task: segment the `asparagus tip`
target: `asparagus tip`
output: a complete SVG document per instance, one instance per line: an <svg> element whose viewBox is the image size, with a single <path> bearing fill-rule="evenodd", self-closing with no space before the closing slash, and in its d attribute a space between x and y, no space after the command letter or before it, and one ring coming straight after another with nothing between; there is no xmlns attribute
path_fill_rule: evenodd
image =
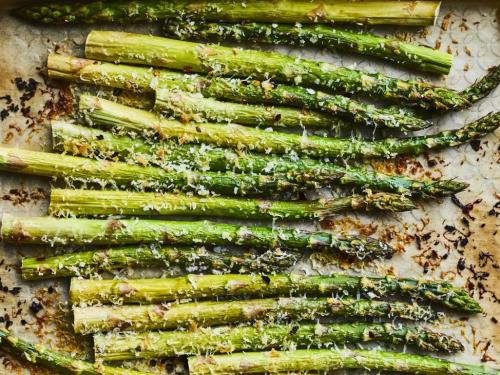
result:
<svg viewBox="0 0 500 375"><path fill-rule="evenodd" d="M384 258L388 259L391 258L395 251L391 246L382 241L369 237L352 235L339 239L335 240L334 246L343 253L361 260L369 258Z"/></svg>
<svg viewBox="0 0 500 375"><path fill-rule="evenodd" d="M500 83L500 65L489 67L487 74L479 80L473 84L463 91L461 93L462 96L472 103L476 102L486 96L497 87Z"/></svg>
<svg viewBox="0 0 500 375"><path fill-rule="evenodd" d="M482 308L477 301L470 296L465 290L459 290L454 297L450 299L449 304L452 308L457 308L468 313L481 313L483 312Z"/></svg>
<svg viewBox="0 0 500 375"><path fill-rule="evenodd" d="M451 336L436 332L426 329L417 329L417 332L414 337L409 337L414 339L419 347L425 350L429 351L438 352L440 351L450 353L462 352L464 348L463 344L458 340ZM412 333L408 333L409 335Z"/></svg>
<svg viewBox="0 0 500 375"><path fill-rule="evenodd" d="M376 210L390 211L394 212L411 210L416 208L415 204L407 197L403 195L384 193L371 193L362 197L360 204L365 206L367 211Z"/></svg>
<svg viewBox="0 0 500 375"><path fill-rule="evenodd" d="M451 195L449 194L454 194L462 191L469 187L469 184L464 182L451 179L441 180L429 183L422 191L423 195L438 197L443 197Z"/></svg>
<svg viewBox="0 0 500 375"><path fill-rule="evenodd" d="M492 112L476 121L470 123L460 129L456 130L457 137L461 142L465 142L482 137L496 130L500 125L500 112Z"/></svg>

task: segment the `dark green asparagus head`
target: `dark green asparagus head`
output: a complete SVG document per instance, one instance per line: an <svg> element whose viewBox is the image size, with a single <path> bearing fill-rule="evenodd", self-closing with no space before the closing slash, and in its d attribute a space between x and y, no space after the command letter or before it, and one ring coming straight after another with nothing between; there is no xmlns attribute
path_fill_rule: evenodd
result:
<svg viewBox="0 0 500 375"><path fill-rule="evenodd" d="M345 255L362 260L373 258L391 258L395 251L391 246L374 238L362 236L351 235L340 238L332 238L332 246L336 248Z"/></svg>
<svg viewBox="0 0 500 375"><path fill-rule="evenodd" d="M410 342L414 342L418 347L427 351L454 353L463 351L464 347L461 342L450 336L437 332L422 328L418 328L414 330L408 330L406 334L406 339Z"/></svg>
<svg viewBox="0 0 500 375"><path fill-rule="evenodd" d="M449 308L454 310L463 311L469 313L478 313L483 310L478 303L462 288L456 287L445 281L432 281L409 279L398 279L391 277L384 277L375 281L372 279L367 279L367 282L372 288L375 293L381 295L390 295L398 292L406 294L417 300L426 300Z"/></svg>
<svg viewBox="0 0 500 375"><path fill-rule="evenodd" d="M419 188L418 193L425 197L425 196L438 197L445 197L463 191L470 185L467 183L455 180L439 180L437 181L428 183Z"/></svg>
<svg viewBox="0 0 500 375"><path fill-rule="evenodd" d="M339 213L339 207L348 207L357 210L370 212L371 211L383 211L396 212L412 210L416 207L412 201L403 195L379 192L381 193L371 193L364 195L354 195L342 198L329 200L322 202L322 208L318 211L319 215L319 219L323 220L331 218Z"/></svg>
<svg viewBox="0 0 500 375"><path fill-rule="evenodd" d="M419 289L421 289L421 294L427 299L455 310L463 311L469 313L479 313L483 311L481 307L463 288L458 288L447 282L436 282L432 283L424 283L420 284Z"/></svg>
<svg viewBox="0 0 500 375"><path fill-rule="evenodd" d="M473 103L485 97L499 85L500 81L500 64L489 69L487 74L481 79L473 84L465 90L461 92L461 95L468 99L469 102Z"/></svg>
<svg viewBox="0 0 500 375"><path fill-rule="evenodd" d="M496 130L500 125L500 111L495 113L491 113L481 118L476 121L472 122L461 128L455 131L456 135L456 140L454 144L459 144L471 141L471 140L480 138Z"/></svg>
<svg viewBox="0 0 500 375"><path fill-rule="evenodd" d="M401 211L407 211L416 208L415 204L408 198L402 195L386 193L380 193L372 193L365 195L361 195L353 197L353 208L363 208L367 211L379 210L396 212Z"/></svg>

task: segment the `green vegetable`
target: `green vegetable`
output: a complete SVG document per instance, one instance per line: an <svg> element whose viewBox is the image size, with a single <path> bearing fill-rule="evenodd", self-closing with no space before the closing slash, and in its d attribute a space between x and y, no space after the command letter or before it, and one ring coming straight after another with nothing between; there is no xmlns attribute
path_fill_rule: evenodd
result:
<svg viewBox="0 0 500 375"><path fill-rule="evenodd" d="M326 200L322 199L318 201L276 201L252 199L240 199L217 197L199 197L180 194L115 191L77 190L69 189L51 189L49 212L53 214L79 216L91 215L114 216L118 215L133 216L185 216L212 217L248 219L276 219L281 220L320 219L331 217L342 211L351 210L371 211L376 210L400 211L409 210L415 208L414 204L407 198L397 195L385 193L376 193L365 195L354 195Z"/></svg>
<svg viewBox="0 0 500 375"><path fill-rule="evenodd" d="M132 22L153 21L182 15L200 20L229 21L247 20L264 22L305 23L321 23L344 22L374 24L388 24L422 26L433 25L436 21L440 6L440 1L373 1L360 3L344 0L331 3L317 3L306 0L276 0L271 3L264 0L254 0L250 2L214 0L175 0L171 1L145 0L140 1L124 0L81 2L64 4L54 3L27 6L18 10L17 14L24 18L47 24L95 23L112 22L127 24Z"/></svg>
<svg viewBox="0 0 500 375"><path fill-rule="evenodd" d="M406 43L393 38L386 38L371 34L336 28L325 25L278 24L276 20L271 23L244 23L240 24L191 22L179 19L171 19L166 22L164 29L167 36L173 36L184 40L209 39L215 41L227 41L279 44L297 46L311 46L334 51L347 51L379 58L414 68L418 70L441 74L448 74L452 65L453 58L451 54L420 45Z"/></svg>
<svg viewBox="0 0 500 375"><path fill-rule="evenodd" d="M175 221L138 219L116 220L39 217L15 217L4 213L0 232L4 241L11 243L28 244L75 245L108 245L145 244L149 243L158 244L192 245L191 244L216 246L221 245L241 245L260 249L321 250L329 250L361 259L370 258L382 258L391 256L394 250L387 244L372 238L359 235L347 235L342 237L326 232L310 232L297 229L264 227L217 223L205 221Z"/></svg>
<svg viewBox="0 0 500 375"><path fill-rule="evenodd" d="M273 349L316 348L329 348L337 345L356 344L374 341L392 344L408 344L424 350L452 352L463 350L461 343L449 336L424 329L398 325L375 323L339 323L337 324L302 324L250 326L203 328L199 328L193 331L177 331L134 333L111 333L107 335L98 334L94 336L94 345L96 358L105 361L113 361L130 360L139 358L143 359L214 353L227 353L243 351L257 351Z"/></svg>
<svg viewBox="0 0 500 375"><path fill-rule="evenodd" d="M326 372L339 369L358 369L365 370L397 372L412 374L441 375L498 375L499 371L492 368L476 365L460 364L428 356L372 350L326 349L312 349L280 352L275 351L267 352L250 352L227 355L219 355L207 357L202 356L188 358L189 371L191 375L216 374L272 373L309 372Z"/></svg>
<svg viewBox="0 0 500 375"><path fill-rule="evenodd" d="M31 257L22 259L21 266L22 277L26 280L35 280L61 278L70 276L85 277L90 277L105 271L130 267L158 267L167 270L177 267L190 272L207 272L205 271L246 273L257 272L272 273L284 270L294 265L299 258L299 253L270 250L261 254L245 253L240 256L228 250L209 251L203 247L197 248L182 248L147 246L123 246L89 251L81 251L49 257Z"/></svg>
<svg viewBox="0 0 500 375"><path fill-rule="evenodd" d="M445 306L451 309L472 313L481 311L479 304L462 289L440 280L432 281L386 277L363 277L335 274L328 276L304 276L296 274L282 274L265 276L229 274L225 275L189 275L173 278L130 280L86 280L72 279L70 291L71 300L76 303L90 301L96 301L107 302L121 300L125 302L162 302L168 300L222 296L273 296L294 294L321 295L365 295L370 297L400 295L428 301Z"/></svg>
<svg viewBox="0 0 500 375"><path fill-rule="evenodd" d="M314 321L319 318L338 317L378 318L391 319L398 318L419 321L426 321L435 319L436 315L430 308L403 302L371 301L373 300L345 298L341 299L329 298L289 298L281 298L226 301L204 301L184 303L164 303L160 305L133 305L111 306L107 305L84 307L74 306L74 326L75 332L84 334L117 330L115 329L130 331L148 331L158 329L176 329L180 327L207 326L225 325L240 322L250 322L263 319L266 323L272 322L303 321ZM95 300L76 300L87 305ZM119 303L124 301L120 298L115 298L111 302Z"/></svg>

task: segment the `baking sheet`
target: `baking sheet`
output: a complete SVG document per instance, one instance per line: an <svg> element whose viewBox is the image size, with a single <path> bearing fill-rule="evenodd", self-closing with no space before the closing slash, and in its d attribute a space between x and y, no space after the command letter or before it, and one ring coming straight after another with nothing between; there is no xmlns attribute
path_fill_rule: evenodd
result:
<svg viewBox="0 0 500 375"><path fill-rule="evenodd" d="M362 272L387 273L408 277L438 277L450 280L456 285L469 287L484 308L485 314L469 318L453 315L437 328L458 336L466 346L466 352L448 357L458 361L498 365L500 333L495 317L500 318L498 296L500 249L499 221L494 207L500 199L499 130L476 143L417 158L401 158L394 162L374 163L377 168L420 176L458 178L472 183L469 189L457 195L458 201L447 199L425 203L416 211L391 216L341 215L329 227L341 231L359 231L386 240L401 251L391 261L377 263ZM22 23L4 12L0 14L0 98L10 94L12 103L6 98L0 99L0 111L10 108L0 122L0 142L5 146L47 151L51 148L48 119L56 117L68 109L66 90L60 96L58 87L51 87L44 81L43 70L48 52L77 53L90 27L53 28ZM57 350L83 355L90 349L90 341L74 336L71 331L71 310L66 301L67 280L24 283L20 280L17 268L22 256L51 254L55 251L38 246L29 248L0 244L0 326L5 326L21 337L34 342L41 342ZM500 62L500 46L499 11L497 2L444 2L437 25L420 30L413 29L375 28L370 30L384 34L395 33L402 38L448 50L456 56L452 71L447 78L425 77L460 91L485 73L487 68ZM46 214L50 184L46 179L0 173L0 212L26 216ZM280 47L280 51L370 71L379 71L395 77L408 78L418 75L360 56L349 56L310 49L299 50ZM438 119L435 127L421 133L459 127L488 113L500 110L500 88L467 111L450 114ZM325 254L314 254L295 267L294 272L310 272L326 274L333 271L360 272L357 268L345 271L346 264L326 264L336 262ZM0 355L0 374L42 374L47 373L6 357ZM141 32L158 32L153 25L138 25L126 29ZM143 276L143 270L126 270L129 277ZM34 98L29 98L33 88L30 77L37 82ZM168 371L182 371L182 366L168 365ZM458 202L472 205L472 210L461 209ZM158 362L156 368L159 373L165 373L163 363ZM100 29L120 29L112 26L93 26ZM303 227L318 228L304 223L298 223Z"/></svg>

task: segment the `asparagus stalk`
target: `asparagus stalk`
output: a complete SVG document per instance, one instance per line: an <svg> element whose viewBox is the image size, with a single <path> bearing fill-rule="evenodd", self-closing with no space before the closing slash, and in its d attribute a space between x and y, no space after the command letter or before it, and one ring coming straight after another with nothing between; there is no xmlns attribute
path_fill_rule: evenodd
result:
<svg viewBox="0 0 500 375"><path fill-rule="evenodd" d="M410 110L390 107L380 108L366 104L338 95L332 95L306 88L281 85L269 86L276 88L276 92L268 93L269 88L252 87L234 79L227 85L225 79L212 78L209 88L201 91L208 92L217 88L217 85L224 85L221 92L214 94L222 97L226 97L230 100L254 103L262 102L280 105L288 102L293 108L303 106L308 109L319 111L335 116L334 122L330 121L330 129L346 129L350 125L341 119L344 118L357 125L379 126L407 131L421 130L430 127L432 122L416 117ZM226 123L228 119L236 118L235 112L243 112L247 107L242 104L224 102L208 98L201 98L196 94L183 93L179 94L179 90L172 91L171 89L160 88L155 91L155 110L161 112L176 109L178 113L193 113L196 108L205 118L217 120L216 111L222 108L226 108L225 119L221 117ZM238 91L231 95L227 91L238 86ZM200 108L195 106L195 98L200 98ZM240 95L246 92L251 94L245 98Z"/></svg>
<svg viewBox="0 0 500 375"><path fill-rule="evenodd" d="M103 215L150 216L154 215L171 216L220 217L246 219L276 219L287 220L310 219L322 219L331 217L340 212L347 210L355 210L370 211L375 210L398 211L410 210L416 206L408 198L393 194L381 193L375 193L364 195L354 195L326 200L293 202L287 201L274 201L254 199L237 199L217 197L199 197L180 194L134 192L120 191L107 191L60 189L51 189L49 212L56 215L67 216Z"/></svg>
<svg viewBox="0 0 500 375"><path fill-rule="evenodd" d="M451 54L420 45L406 43L393 38L386 38L371 34L335 28L323 25L278 24L275 20L271 23L244 23L240 24L191 22L184 20L170 19L165 23L164 30L167 36L172 36L182 39L208 39L216 41L228 41L263 43L318 47L323 49L347 51L379 58L424 71L441 74L448 74L452 65L453 58Z"/></svg>
<svg viewBox="0 0 500 375"><path fill-rule="evenodd" d="M219 355L207 357L201 356L188 358L189 373L193 375L214 374L275 373L306 372L325 372L341 369L360 369L365 370L397 372L412 374L443 375L499 375L499 370L478 365L460 364L429 356L371 350L330 349L312 349L308 350L235 353L230 355Z"/></svg>
<svg viewBox="0 0 500 375"><path fill-rule="evenodd" d="M57 121L52 121L53 148L57 150L75 155L96 158L118 159L143 165L146 163L160 166L167 169L177 168L220 171L232 171L241 173L278 174L298 173L302 175L313 176L318 185L327 181L343 185L355 186L363 190L384 191L407 195L428 196L444 196L461 191L467 187L465 183L453 180L425 181L413 180L403 176L387 175L362 168L342 166L305 158L298 159L292 156L280 156L238 152L228 149L220 149L207 146L191 145L161 142L148 143L138 138L132 140L128 137L116 135L100 130Z"/></svg>
<svg viewBox="0 0 500 375"><path fill-rule="evenodd" d="M232 275L190 275L174 278L131 280L86 280L72 279L70 291L71 300L76 303L83 303L87 301L96 301L107 302L121 300L125 302L161 302L167 300L221 296L242 296L247 295L270 296L294 294L321 295L365 295L371 297L397 295L409 296L414 299L421 299L442 305L449 308L472 313L481 311L479 304L467 294L465 290L455 287L445 281L423 281L411 279L400 279L389 277L361 277L335 274L328 276L304 276L293 274L283 274L265 276L251 275Z"/></svg>
<svg viewBox="0 0 500 375"><path fill-rule="evenodd" d="M405 102L430 110L446 110L462 108L471 104L459 93L447 88L434 86L428 83L414 80L406 81L389 77L379 73L374 74L307 59L302 59L274 52L238 49L214 45L209 45L139 34L109 31L93 31L88 34L85 49L86 57L106 61L145 65L151 65L179 70L187 70L198 73L209 73L215 75L228 75L245 78L266 79L271 77L278 82L299 84L304 86L323 87L329 90L345 92L351 94L364 94L370 96Z"/></svg>
<svg viewBox="0 0 500 375"><path fill-rule="evenodd" d="M153 70L142 67L122 65L118 65L81 58L51 54L48 59L48 73L51 78L83 82L89 82L97 85L115 87L138 91L156 91L159 109L161 105L161 97L173 90L201 93L205 96L237 102L258 104L262 103L303 108L320 111L339 117L345 118L357 124L366 125L375 125L412 130L422 129L432 125L427 121L423 120L406 110L390 108L379 108L356 101L340 95L332 95L299 86L273 85L268 82L248 82L232 78L207 77L164 70Z"/></svg>
<svg viewBox="0 0 500 375"><path fill-rule="evenodd" d="M24 341L12 335L6 330L0 328L0 348L1 348L33 364L39 364L53 371L64 374L85 375L153 375L152 373L141 371L137 371L116 367L111 367L100 364L87 362L54 352L40 345L34 345Z"/></svg>
<svg viewBox="0 0 500 375"><path fill-rule="evenodd" d="M265 193L272 194L277 192L296 191L298 187L296 183L300 176L282 175L267 176L257 175L244 175L227 172L225 173L164 170L163 168L146 167L102 160L98 161L82 158L51 153L5 148L0 147L0 170L31 175L59 178L70 182L79 181L98 184L104 186L109 185L120 188L129 187L140 190L147 189L179 190L192 191L204 196L213 192L222 194L246 196Z"/></svg>
<svg viewBox="0 0 500 375"><path fill-rule="evenodd" d="M294 128L301 127L314 130L336 130L347 128L349 124L337 118L333 118L322 113L306 112L298 109L285 107L266 107L258 105L224 102L209 98L204 98L201 94L197 94L180 91L170 91L163 90L162 95L157 97L155 103L155 109L160 112L165 112L185 122L193 121L197 122L212 121L223 123L232 122L245 125L272 126L280 128Z"/></svg>
<svg viewBox="0 0 500 375"><path fill-rule="evenodd" d="M159 305L137 305L74 307L74 326L75 332L84 334L111 331L116 329L130 331L147 331L157 329L175 329L181 327L225 325L240 322L250 322L263 319L267 322L285 322L290 320L301 321L313 321L319 318L338 317L348 316L362 318L370 317L391 319L398 318L419 321L425 321L437 318L436 314L427 307L401 302L374 301L361 299L307 298L294 298L263 299L228 301L219 302L209 301L190 303L171 303ZM113 301L120 302L120 298Z"/></svg>
<svg viewBox="0 0 500 375"><path fill-rule="evenodd" d="M457 146L490 133L500 126L500 112L490 114L459 129L441 132L433 135L419 136L403 138L387 138L373 141L360 139L346 138L329 138L314 136L305 137L301 135L267 131L233 124L214 124L210 123L200 124L184 124L177 121L165 119L156 114L126 106L93 96L82 95L80 99L80 109L90 123L124 129L147 136L151 134L158 135L164 139L172 138L185 143L206 143L218 146L248 149L258 152L284 154L292 152L301 155L317 158L343 158L394 157L398 155L417 155L429 150L438 150L443 148Z"/></svg>
<svg viewBox="0 0 500 375"><path fill-rule="evenodd" d="M343 22L374 24L392 24L421 26L434 25L439 11L440 1L372 1L359 3L344 0L333 3L319 3L306 0L295 1L281 0L270 2L262 0L248 2L213 0L184 1L180 0L170 1L145 0L141 1L123 0L68 4L52 3L36 6L31 5L18 10L17 15L27 19L48 24L91 23L113 22L127 24L131 22L152 21L183 15L199 20L226 21L239 21L246 20L263 22L304 23L320 23Z"/></svg>
<svg viewBox="0 0 500 375"><path fill-rule="evenodd" d="M375 341L391 344L407 344L424 350L435 351L454 352L463 350L461 343L452 337L425 329L390 324L356 323L349 324L342 323L323 325L319 324L247 326L231 327L226 326L214 328L201 328L194 331L177 331L134 333L111 333L107 335L99 334L94 336L95 357L104 361L114 361L129 360L139 358L145 359L167 357L182 355L195 355L211 353L227 353L245 351L260 351L272 349L293 350L297 348L328 348L337 345L356 344Z"/></svg>
<svg viewBox="0 0 500 375"><path fill-rule="evenodd" d="M223 251L207 251L204 247L196 248L183 248L144 246L124 246L90 251L77 252L44 258L38 257L31 257L22 259L21 272L24 280L36 280L60 278L72 276L79 277L90 277L105 271L130 267L158 267L168 270L175 266L189 272L202 272L211 271L215 273L227 273L231 272L242 273L260 272L273 273L284 270L294 265L299 257L299 253L276 251L269 250L261 254L246 253L238 256L227 250Z"/></svg>
<svg viewBox="0 0 500 375"><path fill-rule="evenodd" d="M216 223L205 221L175 221L136 219L119 220L115 219L89 219L38 217L15 217L4 213L0 232L4 241L13 243L63 245L121 245L142 243L186 245L199 244L214 246L235 245L247 246L259 249L279 249L300 250L307 249L332 251L361 259L390 257L394 251L389 245L378 240L360 235L349 235L342 237L326 232L311 232L295 229L288 229Z"/></svg>

